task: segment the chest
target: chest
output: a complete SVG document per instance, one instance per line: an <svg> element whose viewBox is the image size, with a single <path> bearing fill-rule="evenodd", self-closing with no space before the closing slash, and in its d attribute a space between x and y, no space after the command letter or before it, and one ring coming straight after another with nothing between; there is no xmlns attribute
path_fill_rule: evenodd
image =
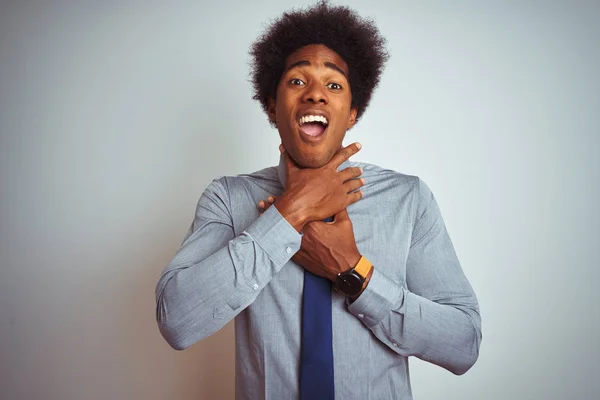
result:
<svg viewBox="0 0 600 400"><path fill-rule="evenodd" d="M410 248L411 238L413 227L413 220L408 209L411 205L397 199L384 197L365 197L360 202L350 206L348 210L353 226L355 240L360 253L364 256L377 268L398 283L404 284L406 275L406 262Z"/></svg>
<svg viewBox="0 0 600 400"><path fill-rule="evenodd" d="M410 208L410 199L402 196L388 195L374 195L368 194L358 202L348 207L348 213L353 225L354 237L359 251L379 269L396 282L404 285L406 273L406 260L409 252L414 221ZM239 235L260 216L258 201L266 200L269 195L277 196L281 195L282 188L274 186L253 187L236 200L245 203L245 207L237 207L232 210L235 235ZM302 267L294 266L298 268L283 268L278 278L286 280L291 277L286 275L302 273Z"/></svg>

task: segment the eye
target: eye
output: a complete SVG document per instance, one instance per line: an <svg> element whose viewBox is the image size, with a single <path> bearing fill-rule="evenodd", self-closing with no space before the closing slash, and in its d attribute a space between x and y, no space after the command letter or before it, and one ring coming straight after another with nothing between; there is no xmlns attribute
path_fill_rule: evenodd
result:
<svg viewBox="0 0 600 400"><path fill-rule="evenodd" d="M289 81L290 84L300 86L306 85L305 84L302 80L295 78Z"/></svg>
<svg viewBox="0 0 600 400"><path fill-rule="evenodd" d="M326 86L329 88L333 90L341 90L342 88L342 86L337 83L330 83Z"/></svg>

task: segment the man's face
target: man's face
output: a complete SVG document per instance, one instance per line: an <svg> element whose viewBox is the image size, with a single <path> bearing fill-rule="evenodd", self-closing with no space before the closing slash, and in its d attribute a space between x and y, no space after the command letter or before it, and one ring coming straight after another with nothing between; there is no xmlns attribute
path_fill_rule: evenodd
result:
<svg viewBox="0 0 600 400"><path fill-rule="evenodd" d="M346 131L354 125L357 112L356 108L351 108L352 95L348 79L348 67L345 61L334 51L323 45L318 44L303 47L297 50L287 58L284 72L278 85L276 99L269 99L268 115L270 119L276 123L283 144L286 150L301 167L317 168L326 164L341 147Z"/></svg>

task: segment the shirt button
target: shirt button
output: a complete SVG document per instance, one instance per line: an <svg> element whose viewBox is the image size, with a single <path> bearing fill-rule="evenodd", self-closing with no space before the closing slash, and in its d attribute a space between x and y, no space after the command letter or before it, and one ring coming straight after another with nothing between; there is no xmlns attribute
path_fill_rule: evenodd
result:
<svg viewBox="0 0 600 400"><path fill-rule="evenodd" d="M293 250L289 247L285 247L287 248L285 250L287 254L290 254L292 251Z"/></svg>
<svg viewBox="0 0 600 400"><path fill-rule="evenodd" d="M259 287L258 284L254 283L256 284L253 284L252 288L254 289L252 290L256 290L254 291L258 290Z"/></svg>
<svg viewBox="0 0 600 400"><path fill-rule="evenodd" d="M359 312L358 316L361 320L362 319L364 318L364 314L360 313Z"/></svg>
<svg viewBox="0 0 600 400"><path fill-rule="evenodd" d="M398 344L396 343L392 343L393 347L398 347Z"/></svg>

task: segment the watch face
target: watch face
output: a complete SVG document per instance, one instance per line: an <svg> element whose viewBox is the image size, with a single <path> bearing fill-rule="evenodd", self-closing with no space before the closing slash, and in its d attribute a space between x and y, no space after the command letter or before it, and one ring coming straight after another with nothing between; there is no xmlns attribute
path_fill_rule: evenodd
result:
<svg viewBox="0 0 600 400"><path fill-rule="evenodd" d="M362 286L364 281L355 271L349 271L339 274L336 281L336 286L338 290L347 296L354 296L360 293L362 289Z"/></svg>

